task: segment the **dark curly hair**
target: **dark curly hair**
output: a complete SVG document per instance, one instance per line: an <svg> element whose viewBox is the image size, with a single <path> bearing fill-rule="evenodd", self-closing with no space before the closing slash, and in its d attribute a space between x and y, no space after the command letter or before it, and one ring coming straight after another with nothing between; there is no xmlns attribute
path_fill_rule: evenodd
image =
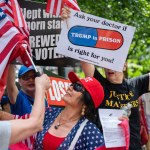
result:
<svg viewBox="0 0 150 150"><path fill-rule="evenodd" d="M98 126L99 119L98 114L98 109L95 108L92 98L88 92L86 91L83 92L83 97L82 98L86 106L87 106L85 112L85 117Z"/></svg>

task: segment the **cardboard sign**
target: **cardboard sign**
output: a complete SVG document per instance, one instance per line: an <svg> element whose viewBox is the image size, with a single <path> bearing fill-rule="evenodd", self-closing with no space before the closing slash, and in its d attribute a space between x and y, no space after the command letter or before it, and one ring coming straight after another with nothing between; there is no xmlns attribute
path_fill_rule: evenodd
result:
<svg viewBox="0 0 150 150"><path fill-rule="evenodd" d="M52 86L51 87L46 94L47 96L47 100L49 105L52 106L50 105L59 106L65 106L65 104L62 99L63 96L65 95L66 91L68 88L70 84L70 81L66 79L51 77L50 78Z"/></svg>
<svg viewBox="0 0 150 150"><path fill-rule="evenodd" d="M56 53L54 53L55 49L56 49L57 43L59 39L61 29L62 21L60 17L56 17L49 13L46 13L45 9L46 7L46 3L37 2L28 0L18 0L19 3L25 18L28 26L30 30L30 35L29 40L32 52L33 60L35 64L35 65L44 66L68 66L68 57L67 59L64 55L60 55ZM70 62L69 65L72 66L77 62L72 59L69 59Z"/></svg>
<svg viewBox="0 0 150 150"><path fill-rule="evenodd" d="M76 59L91 63L102 67L107 68L118 71L122 71L128 52L134 33L135 29L134 27L129 26L116 22L84 13L71 10L71 14L69 19L63 23L59 43L58 41L56 52L63 55Z"/></svg>

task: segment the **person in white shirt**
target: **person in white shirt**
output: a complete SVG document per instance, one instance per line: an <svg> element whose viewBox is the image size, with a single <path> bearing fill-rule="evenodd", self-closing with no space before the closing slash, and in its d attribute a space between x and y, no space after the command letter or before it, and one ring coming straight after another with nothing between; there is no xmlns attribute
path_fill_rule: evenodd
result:
<svg viewBox="0 0 150 150"><path fill-rule="evenodd" d="M5 150L7 149L9 144L13 144L18 142L28 137L41 130L42 130L42 128L44 117L45 107L45 103L44 99L46 90L48 90L50 86L50 80L48 76L44 74L40 77L36 77L35 82L35 100L30 117L29 119L23 119L25 120L20 119L8 121L0 121L0 150Z"/></svg>

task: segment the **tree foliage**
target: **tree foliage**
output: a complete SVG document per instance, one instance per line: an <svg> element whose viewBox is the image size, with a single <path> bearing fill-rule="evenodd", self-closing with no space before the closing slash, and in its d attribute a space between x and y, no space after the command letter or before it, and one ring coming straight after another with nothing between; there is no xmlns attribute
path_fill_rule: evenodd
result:
<svg viewBox="0 0 150 150"><path fill-rule="evenodd" d="M148 0L97 0L78 0L79 5L81 9L82 10L88 13L101 17L119 22L125 24L130 25L136 27L136 31L132 42L128 56L128 72L127 72L129 77L137 76L138 75L143 74L149 71L150 61L150 1Z"/></svg>
<svg viewBox="0 0 150 150"><path fill-rule="evenodd" d="M136 27L136 31L132 42L128 56L128 69L127 73L129 77L137 76L138 75L143 74L149 71L150 61L150 1L148 0L78 0L78 3L82 11L94 15L118 22ZM38 1L44 2L46 0L35 0Z"/></svg>

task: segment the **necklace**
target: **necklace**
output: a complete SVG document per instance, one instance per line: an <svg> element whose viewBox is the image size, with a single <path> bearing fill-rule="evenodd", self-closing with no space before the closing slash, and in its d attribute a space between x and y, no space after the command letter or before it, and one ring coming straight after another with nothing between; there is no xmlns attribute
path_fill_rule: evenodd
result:
<svg viewBox="0 0 150 150"><path fill-rule="evenodd" d="M81 117L77 117L74 119L69 120L63 123L59 122L61 121L62 112L60 115L60 117L58 123L54 126L54 130L55 128L56 130L62 125L75 121L79 119Z"/></svg>

